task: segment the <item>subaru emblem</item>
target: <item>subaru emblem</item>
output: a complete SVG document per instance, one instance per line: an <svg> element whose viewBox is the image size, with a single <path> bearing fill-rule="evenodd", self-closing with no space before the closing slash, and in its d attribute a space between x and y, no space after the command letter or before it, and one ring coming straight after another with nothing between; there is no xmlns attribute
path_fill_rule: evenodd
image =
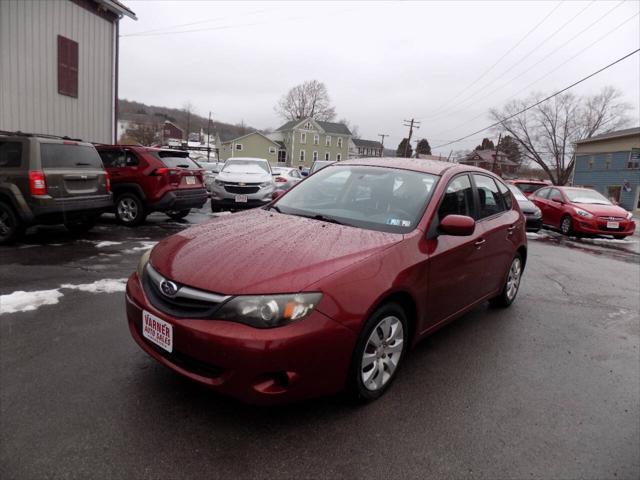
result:
<svg viewBox="0 0 640 480"><path fill-rule="evenodd" d="M165 296L172 297L178 292L178 286L174 283L170 281L166 280L162 280L160 284L160 288L162 292Z"/></svg>

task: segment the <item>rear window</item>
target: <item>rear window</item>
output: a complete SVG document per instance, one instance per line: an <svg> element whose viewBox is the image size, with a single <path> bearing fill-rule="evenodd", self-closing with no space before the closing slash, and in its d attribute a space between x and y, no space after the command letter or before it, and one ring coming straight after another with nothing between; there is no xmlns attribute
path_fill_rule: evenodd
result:
<svg viewBox="0 0 640 480"><path fill-rule="evenodd" d="M524 183L518 182L516 185L522 192L527 193L532 193L536 191L545 186L544 184L534 183Z"/></svg>
<svg viewBox="0 0 640 480"><path fill-rule="evenodd" d="M6 141L0 141L0 167L19 167L21 163L22 151L22 142Z"/></svg>
<svg viewBox="0 0 640 480"><path fill-rule="evenodd" d="M43 143L40 145L41 151L42 168L82 168L103 169L102 161L94 146L67 144Z"/></svg>
<svg viewBox="0 0 640 480"><path fill-rule="evenodd" d="M154 152L155 156L160 159L165 166L171 168L199 169L201 168L196 162L189 158L188 153L184 152L174 152L160 151L158 152Z"/></svg>

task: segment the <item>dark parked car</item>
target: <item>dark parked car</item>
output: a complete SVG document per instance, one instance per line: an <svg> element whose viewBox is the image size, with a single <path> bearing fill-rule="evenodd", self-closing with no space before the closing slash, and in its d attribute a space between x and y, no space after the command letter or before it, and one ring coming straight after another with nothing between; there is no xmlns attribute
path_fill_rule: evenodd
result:
<svg viewBox="0 0 640 480"><path fill-rule="evenodd" d="M507 307L515 300L527 256L525 220L504 182L486 170L452 163L388 158L340 162L318 171L267 206L220 218L164 239L141 258L137 271L127 281L126 306L131 335L141 348L160 363L201 384L252 403L274 403L348 390L358 399L374 400L389 387L405 355L419 340L487 299L495 306ZM326 191L328 185L340 185L333 196L318 203L316 193Z"/></svg>
<svg viewBox="0 0 640 480"><path fill-rule="evenodd" d="M544 225L558 229L565 235L581 234L586 235L612 235L619 240L634 234L636 224L632 219L632 214L621 207L615 205L601 194L593 189L572 187L553 186L544 188L535 192L530 198L542 211Z"/></svg>
<svg viewBox="0 0 640 480"><path fill-rule="evenodd" d="M540 209L524 195L522 191L513 184L508 185L514 196L520 208L526 219L526 229L530 232L536 232L540 230L542 226L542 214Z"/></svg>
<svg viewBox="0 0 640 480"><path fill-rule="evenodd" d="M203 182L203 170L189 156L188 152L168 149L151 148L138 146L100 145L97 149L107 170L110 174L115 202L115 215L123 225L134 226L141 224L149 213L156 211L164 212L173 219L180 219L186 217L192 208L201 208L207 200L208 195Z"/></svg>
<svg viewBox="0 0 640 480"><path fill-rule="evenodd" d="M98 216L113 205L110 191L109 178L100 158L92 144L67 138L32 134L0 132L0 244L6 244L17 240L28 226L40 224L64 224L70 231L82 233L92 228Z"/></svg>

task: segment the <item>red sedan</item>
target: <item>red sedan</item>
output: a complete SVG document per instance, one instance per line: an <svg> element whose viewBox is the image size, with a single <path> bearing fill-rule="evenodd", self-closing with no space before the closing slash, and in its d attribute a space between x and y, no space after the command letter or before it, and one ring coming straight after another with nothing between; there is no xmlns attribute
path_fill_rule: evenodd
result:
<svg viewBox="0 0 640 480"><path fill-rule="evenodd" d="M382 395L392 382L407 352L422 338L486 300L495 306L508 307L516 297L527 258L525 220L505 183L485 170L451 163L406 159L364 159L335 163L315 173L265 207L222 217L166 238L144 257L127 283L126 302L130 333L142 349L162 364L195 381L251 403L276 403L338 392L347 389L360 400L372 400Z"/></svg>
<svg viewBox="0 0 640 480"><path fill-rule="evenodd" d="M632 214L620 207L613 204L601 194L593 189L555 186L540 189L528 198L542 210L543 225L559 229L565 235L579 234L598 235L612 235L616 238L621 239L633 234L635 230L635 223L632 219Z"/></svg>

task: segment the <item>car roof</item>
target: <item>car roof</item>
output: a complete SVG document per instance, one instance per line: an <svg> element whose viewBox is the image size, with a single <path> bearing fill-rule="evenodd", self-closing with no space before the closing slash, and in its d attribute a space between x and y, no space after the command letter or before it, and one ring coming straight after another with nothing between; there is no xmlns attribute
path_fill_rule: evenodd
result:
<svg viewBox="0 0 640 480"><path fill-rule="evenodd" d="M515 183L529 183L534 184L549 185L548 183L542 180L532 179L513 179L508 181Z"/></svg>
<svg viewBox="0 0 640 480"><path fill-rule="evenodd" d="M232 158L228 158L227 161L236 160L253 161L268 162L268 160L263 158L253 157L230 157Z"/></svg>
<svg viewBox="0 0 640 480"><path fill-rule="evenodd" d="M488 170L464 164L460 164L452 162L448 162L433 160L410 158L388 157L372 157L366 158L355 159L338 162L339 164L373 166L380 167L390 167L414 171L436 175L441 175L446 171L452 169L456 171L469 171L487 174L492 174Z"/></svg>

